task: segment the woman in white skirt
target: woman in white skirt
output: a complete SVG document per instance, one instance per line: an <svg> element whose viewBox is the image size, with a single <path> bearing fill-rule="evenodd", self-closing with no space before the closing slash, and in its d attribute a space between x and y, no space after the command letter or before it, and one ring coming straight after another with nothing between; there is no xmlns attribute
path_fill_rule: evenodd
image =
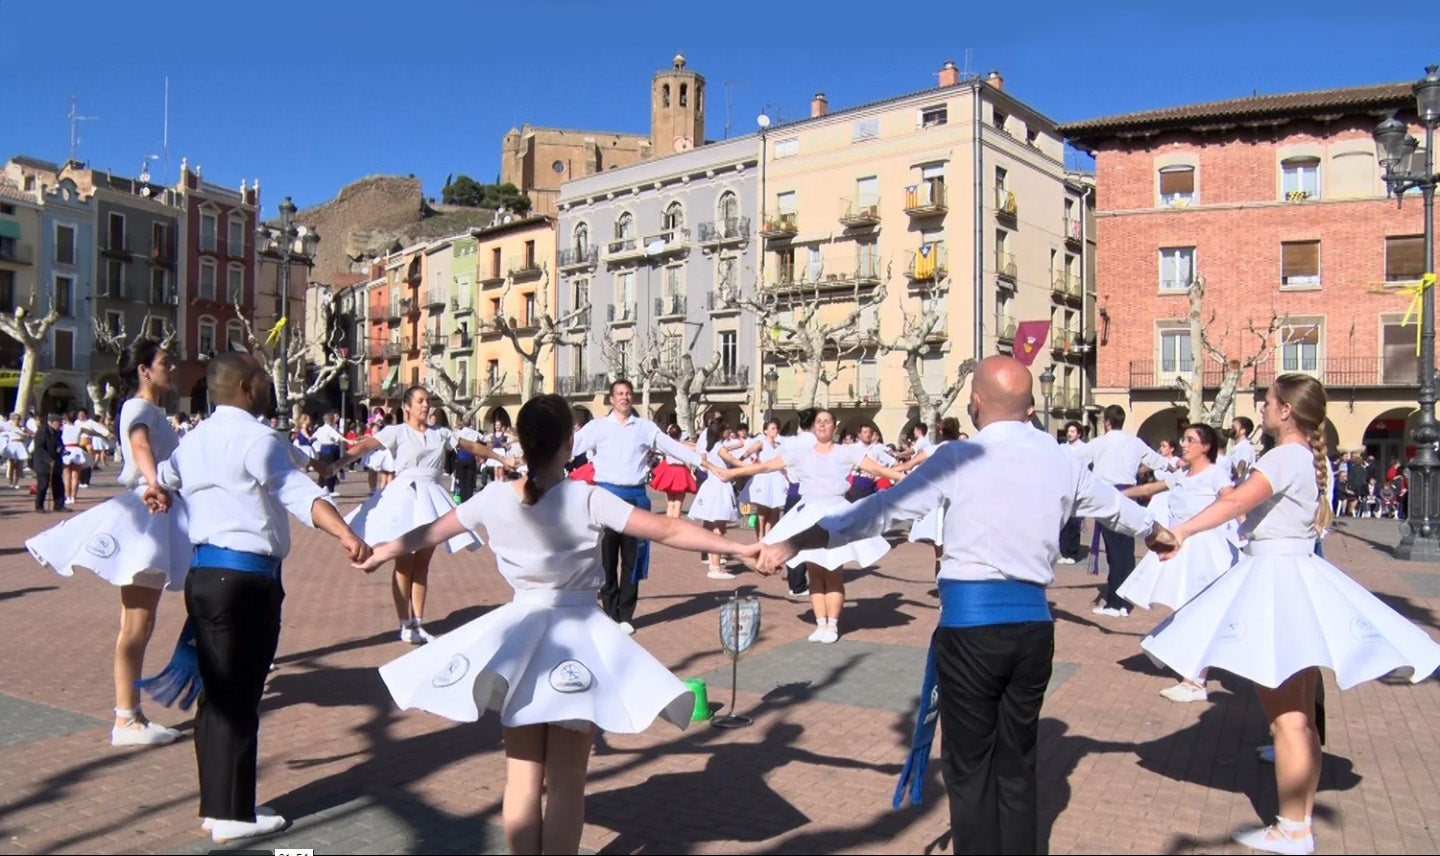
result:
<svg viewBox="0 0 1440 856"><path fill-rule="evenodd" d="M513 601L380 668L382 677L399 707L424 709L455 721L475 722L486 708L499 711L508 763L502 818L510 853L576 853L583 826L586 771L596 729L626 734L643 732L658 715L683 730L691 721L695 700L689 689L597 607L597 593L604 580L597 545L606 528L683 550L734 555L753 561L760 545L742 546L688 522L638 510L604 490L566 478L565 465L572 458L573 420L568 401L546 394L527 401L517 416L518 438L531 472L520 481L494 482L454 511L379 548L361 568L369 570L403 555L426 551L482 526L501 573L516 591Z"/></svg>
<svg viewBox="0 0 1440 856"><path fill-rule="evenodd" d="M145 338L135 343L122 374L128 387L139 389L121 408L118 434L125 462L119 480L129 490L25 542L34 559L65 576L72 576L76 568L85 568L120 589L120 628L114 656L115 720L111 736L112 745L164 745L178 738L179 732L148 721L140 709L140 696L136 687L162 591L181 591L189 567L192 550L188 533L188 516L182 499L175 495L169 513L152 515L142 499L148 485L156 483L157 462L167 459L178 445L178 438L160 405L171 392L172 357L156 342Z"/></svg>
<svg viewBox="0 0 1440 856"><path fill-rule="evenodd" d="M1170 508L1171 498L1170 494L1162 492L1154 495L1143 494L1150 497L1147 507L1158 525L1169 528L1172 521ZM1177 455L1175 445L1168 437L1159 441L1156 451L1170 463L1170 474L1184 466L1184 455ZM1169 473L1154 472L1152 485L1164 483L1165 476Z"/></svg>
<svg viewBox="0 0 1440 856"><path fill-rule="evenodd" d="M740 492L740 504L751 506L757 518L757 537L763 540L777 523L786 504L790 483L783 472L775 471L760 474L750 478ZM739 455L742 460L754 459L758 464L765 464L781 456L780 432L781 428L779 420L771 419L764 426L762 435Z"/></svg>
<svg viewBox="0 0 1440 856"><path fill-rule="evenodd" d="M354 532L372 546L391 541L410 530L443 517L456 507L443 468L446 449L460 447L480 458L500 458L485 444L456 438L447 428L429 427L430 398L424 386L410 386L403 397L404 423L387 427L355 444L333 466L339 471L370 452L384 450L395 460L396 476L383 490L376 492L344 518ZM434 639L422 626L428 583L428 569L435 548L431 547L416 553L397 557L391 589L400 626L399 640L417 645ZM480 547L482 542L466 530L447 540L450 553Z"/></svg>
<svg viewBox="0 0 1440 856"><path fill-rule="evenodd" d="M28 444L33 435L26 429L20 413L12 413L10 421L4 427L0 439L3 444L0 453L6 462L8 479L13 490L18 490L29 455Z"/></svg>
<svg viewBox="0 0 1440 856"><path fill-rule="evenodd" d="M728 525L740 520L739 507L734 484L722 478L708 478L699 487L688 513L689 518L723 537ZM701 438L702 458L712 466L722 470L742 465L727 449L723 421L711 422ZM720 553L710 552L708 556L708 578L716 580L733 580L737 575L722 568Z"/></svg>
<svg viewBox="0 0 1440 856"><path fill-rule="evenodd" d="M935 557L934 571L938 578L943 550L944 515L947 505L941 505L936 507L912 525L908 537L911 543L930 543L934 549ZM940 421L939 431L941 438L940 443L931 443L927 437L921 437L916 440L914 453L909 462L911 466L917 466L925 461L940 447L959 439L960 428L958 418L946 417Z"/></svg>
<svg viewBox="0 0 1440 856"><path fill-rule="evenodd" d="M63 483L65 488L67 509L77 501L82 471L93 465L93 457L85 450L83 441L88 437L101 435L79 420L75 414L70 414L62 426L61 439L64 449L62 460L64 467L64 476Z"/></svg>
<svg viewBox="0 0 1440 856"><path fill-rule="evenodd" d="M815 441L813 445L791 444L770 461L728 471L724 476L732 479L790 470L797 475L801 500L791 511L785 514L762 542L777 543L806 530L821 518L849 504L845 497L848 490L850 473L857 469L872 477L899 481L902 472L882 466L868 456L866 447L857 443L846 445L835 442L836 419L830 411L822 409L816 415L813 427ZM829 644L839 640L838 625L845 599L844 579L839 569L847 562L856 562L861 568L873 564L891 548L883 537L872 537L837 548L802 551L791 561L791 565L805 564L817 627L809 640Z"/></svg>
<svg viewBox="0 0 1440 856"><path fill-rule="evenodd" d="M1233 566L1239 557L1229 526L1197 534L1187 541L1180 552L1162 562L1158 554L1149 552L1117 592L1134 606L1147 609L1155 602L1177 610ZM1160 481L1131 488L1123 493L1133 499L1170 497L1168 507L1170 518L1175 524L1183 523L1207 507L1233 486L1229 467L1217 465L1219 435L1211 426L1201 423L1188 427L1181 439L1183 469L1159 474ZM1182 675L1182 681L1160 692L1161 696L1178 703L1198 702L1207 700L1206 673L1203 669L1197 676Z"/></svg>
<svg viewBox="0 0 1440 856"><path fill-rule="evenodd" d="M1259 459L1240 486L1173 530L1182 547L1190 539L1245 514L1241 532L1249 540L1237 565L1194 597L1141 643L1146 653L1182 675L1196 675L1205 667L1221 668L1253 681L1273 734L1280 813L1274 825L1236 835L1237 842L1270 853L1311 853L1314 849L1311 819L1321 766L1321 747L1313 718L1320 666L1332 669L1341 690L1395 672L1420 682L1440 667L1440 644L1315 553L1316 538L1329 522L1327 446L1325 440L1326 396L1322 384L1307 375L1285 374L1272 382L1262 409L1264 430L1279 443Z"/></svg>

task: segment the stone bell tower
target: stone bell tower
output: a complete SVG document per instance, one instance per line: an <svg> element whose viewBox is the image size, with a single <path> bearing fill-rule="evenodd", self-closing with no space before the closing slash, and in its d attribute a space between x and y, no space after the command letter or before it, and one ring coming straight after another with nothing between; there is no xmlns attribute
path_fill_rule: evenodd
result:
<svg viewBox="0 0 1440 856"><path fill-rule="evenodd" d="M672 69L658 72L652 82L652 122L651 141L656 157L689 150L705 143L705 79L700 75L687 69L684 54L676 54Z"/></svg>

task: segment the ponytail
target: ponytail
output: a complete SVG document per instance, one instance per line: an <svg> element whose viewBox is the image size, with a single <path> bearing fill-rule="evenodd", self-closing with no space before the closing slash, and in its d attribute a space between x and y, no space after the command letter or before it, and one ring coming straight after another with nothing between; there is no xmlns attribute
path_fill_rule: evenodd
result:
<svg viewBox="0 0 1440 856"><path fill-rule="evenodd" d="M545 490L535 480L536 473L556 457L574 432L574 418L567 401L562 397L552 394L536 396L522 406L516 418L515 426L522 452L531 470L522 487L522 497L524 505L534 505L543 497Z"/></svg>
<svg viewBox="0 0 1440 856"><path fill-rule="evenodd" d="M534 478L527 476L522 486L523 504L528 505L535 505L543 497L544 493Z"/></svg>
<svg viewBox="0 0 1440 856"><path fill-rule="evenodd" d="M1333 521L1333 511L1329 495L1330 489L1330 471L1328 459L1328 444L1323 430L1318 427L1309 431L1309 444L1314 455L1315 473L1319 501L1315 521L1317 534L1330 526Z"/></svg>

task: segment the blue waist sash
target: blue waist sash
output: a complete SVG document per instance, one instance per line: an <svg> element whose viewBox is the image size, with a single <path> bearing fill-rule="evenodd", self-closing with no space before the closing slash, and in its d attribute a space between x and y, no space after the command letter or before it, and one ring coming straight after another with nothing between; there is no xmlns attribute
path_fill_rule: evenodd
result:
<svg viewBox="0 0 1440 856"><path fill-rule="evenodd" d="M939 628L968 628L1030 622L1050 622L1052 618L1043 585L1012 580L962 581L941 579L939 585L941 608ZM903 806L908 792L912 804L921 805L925 772L928 766L939 716L939 693L933 636L928 653L911 749L891 804L896 810Z"/></svg>
<svg viewBox="0 0 1440 856"><path fill-rule="evenodd" d="M596 482L596 486L607 491L629 504L647 511L651 511L651 505L646 484L624 485L601 482ZM632 570L632 582L637 583L648 578L650 562L650 541L637 539L635 566Z"/></svg>
<svg viewBox="0 0 1440 856"><path fill-rule="evenodd" d="M273 577L279 575L282 562L282 558L221 547L209 544L195 545L191 566L192 570L200 568L231 570L248 573L259 573Z"/></svg>

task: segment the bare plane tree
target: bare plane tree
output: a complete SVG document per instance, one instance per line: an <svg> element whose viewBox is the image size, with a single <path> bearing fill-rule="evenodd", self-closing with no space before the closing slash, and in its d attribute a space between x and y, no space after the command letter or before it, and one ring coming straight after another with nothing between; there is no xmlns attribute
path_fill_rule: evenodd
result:
<svg viewBox="0 0 1440 856"><path fill-rule="evenodd" d="M656 361L653 373L660 383L673 389L677 424L690 436L694 436L697 429L696 410L710 378L721 366L721 355L717 349L711 359L702 365L696 365L689 349L684 347L670 349L665 346L668 342L682 339L677 333L668 333L660 342L658 349L662 354L668 350L677 350L680 356Z"/></svg>
<svg viewBox="0 0 1440 856"><path fill-rule="evenodd" d="M302 402L329 385L344 371L357 363L352 357L342 356L340 345L342 330L333 322L333 296L328 296L321 308L320 328L325 332L322 339L310 339L304 330L291 332L287 358L282 359L274 333L259 334L238 301L234 304L237 317L243 326L250 352L268 368L277 405L289 408L292 421L299 415ZM283 372L288 378L288 396L282 400L280 379ZM310 380L306 382L307 369L314 370Z"/></svg>
<svg viewBox="0 0 1440 856"><path fill-rule="evenodd" d="M966 359L957 367L955 379L934 395L926 390L920 364L935 345L936 332L942 333L947 316L930 301L925 301L918 316L904 311L904 329L899 337L889 341L880 340L880 350L889 353L900 353L904 355L903 367L906 373L912 399L917 402L920 418L929 428L930 436L935 440L939 435L939 422L955 403L979 363L974 359Z"/></svg>
<svg viewBox="0 0 1440 856"><path fill-rule="evenodd" d="M514 318L496 317L493 322L497 331L507 338L516 352L528 365L526 389L522 389L522 401L543 393L545 378L539 367L546 348L585 344L586 336L583 331L572 332L569 328L572 322L583 317L589 310L588 306L579 307L557 319L549 312L548 299L549 274L548 267L541 265L543 278L536 290L536 316L524 322L536 329L533 334L522 333L526 328L519 325ZM507 276L507 282L500 299L503 307L513 284L513 276Z"/></svg>
<svg viewBox="0 0 1440 856"><path fill-rule="evenodd" d="M136 341L148 337L137 335L133 337L127 334L124 317L122 312L118 329L110 330L97 318L91 318L96 351L114 355L119 365ZM108 412L119 391L116 385L92 377L87 381L86 388L95 413ZM160 315L163 325L162 336L158 343L163 350L172 351L179 332L168 319Z"/></svg>
<svg viewBox="0 0 1440 856"><path fill-rule="evenodd" d="M472 395L466 388L471 381L467 378L458 381L451 377L441 356L433 353L427 356L427 377L425 381L427 388L433 395L432 404L440 404L444 409L462 420L473 420L478 413L489 405L497 404L505 384L505 377L502 373L493 384L481 384L478 392ZM469 400L469 405L465 406L462 402Z"/></svg>
<svg viewBox="0 0 1440 856"><path fill-rule="evenodd" d="M650 418L651 392L659 378L660 354L660 342L653 336L644 336L618 341L608 336L599 338L599 349L607 367L607 377L612 382L622 378L621 366L625 366L624 379L630 382L640 394L641 411L645 418Z"/></svg>
<svg viewBox="0 0 1440 856"><path fill-rule="evenodd" d="M53 302L48 312L37 317L35 313L35 291L32 291L28 305L15 307L13 311L0 312L0 331L22 345L23 353L18 383L14 411L26 415L30 402L30 398L41 356L51 331L60 316Z"/></svg>
<svg viewBox="0 0 1440 856"><path fill-rule="evenodd" d="M1272 309L1267 324L1260 326L1252 319L1246 323L1245 340L1254 337L1250 347L1241 346L1240 355L1234 355L1216 341L1229 345L1231 329L1228 325L1217 331L1217 313L1213 310L1206 314L1204 303L1207 283L1203 277L1196 277L1188 290L1189 309L1187 319L1192 350L1198 346L1198 352L1192 353L1190 376L1179 375L1176 381L1191 421L1220 428L1231 415L1244 373L1267 360L1276 348L1277 334L1287 319ZM1212 363L1219 365L1225 373L1214 398L1207 408L1204 399L1204 378L1206 366Z"/></svg>

